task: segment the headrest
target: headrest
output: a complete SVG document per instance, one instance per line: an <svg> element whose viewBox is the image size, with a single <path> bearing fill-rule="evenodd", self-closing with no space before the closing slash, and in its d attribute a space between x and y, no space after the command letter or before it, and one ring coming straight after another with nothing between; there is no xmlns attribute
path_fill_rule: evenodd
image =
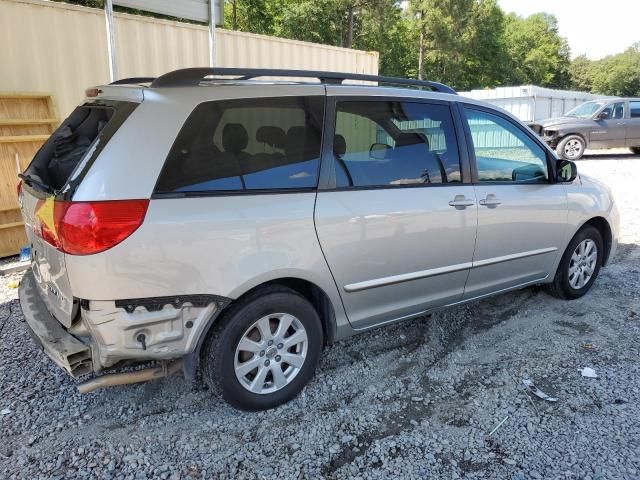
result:
<svg viewBox="0 0 640 480"><path fill-rule="evenodd" d="M224 126L222 136L222 142L224 151L227 152L239 153L247 147L248 143L248 135L244 126L238 123L229 123Z"/></svg>
<svg viewBox="0 0 640 480"><path fill-rule="evenodd" d="M333 148L334 154L342 156L346 153L346 142L345 137L339 134L336 134L334 137Z"/></svg>
<svg viewBox="0 0 640 480"><path fill-rule="evenodd" d="M284 148L286 141L286 135L283 129L275 126L262 126L257 129L256 135L256 141L258 142L265 143L275 148Z"/></svg>
<svg viewBox="0 0 640 480"><path fill-rule="evenodd" d="M287 131L285 151L285 155L290 160L298 161L302 160L306 161L315 158L319 155L320 147L320 132L313 128L308 128L301 126L292 127Z"/></svg>
<svg viewBox="0 0 640 480"><path fill-rule="evenodd" d="M292 127L287 131L286 138L285 155L290 159L296 158L299 159L303 155L305 139L305 127L299 126L295 126L297 127Z"/></svg>

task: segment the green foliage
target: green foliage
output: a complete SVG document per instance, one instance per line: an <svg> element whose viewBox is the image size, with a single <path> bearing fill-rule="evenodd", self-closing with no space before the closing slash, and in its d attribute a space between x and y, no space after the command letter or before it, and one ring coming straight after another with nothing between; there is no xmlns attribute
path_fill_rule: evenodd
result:
<svg viewBox="0 0 640 480"><path fill-rule="evenodd" d="M580 55L571 62L570 68L570 72L572 87L579 90L588 92L592 90L593 80L594 62L590 60L584 55Z"/></svg>
<svg viewBox="0 0 640 480"><path fill-rule="evenodd" d="M284 0L226 0L224 7L224 17L225 27L254 33L272 35L274 34L276 25L279 21L282 10L288 2ZM235 16L234 13L234 5L235 7Z"/></svg>
<svg viewBox="0 0 640 480"><path fill-rule="evenodd" d="M380 55L379 67L382 74L394 76L406 76L417 61L413 51L410 25L403 16L403 12L395 0L373 0L365 4L359 9L354 27L353 47L368 51L378 51Z"/></svg>
<svg viewBox="0 0 640 480"><path fill-rule="evenodd" d="M557 19L552 15L541 13L524 18L511 14L506 17L505 40L508 53L507 59L510 65L507 75L507 81L513 84L531 83L542 86L558 88L568 88L570 84L570 51L566 40L558 34Z"/></svg>
<svg viewBox="0 0 640 480"><path fill-rule="evenodd" d="M502 36L504 31L504 15L495 0L416 0L411 2L411 10L416 15L417 30L423 29L425 40L425 48L424 70L428 78L447 83L458 89L463 89L494 86L499 82L503 71L503 59L505 52Z"/></svg>
<svg viewBox="0 0 640 480"><path fill-rule="evenodd" d="M424 39L423 44L424 58L423 69L424 77L450 84L457 89L492 87L507 83L536 83L541 85L561 87L569 85L569 52L566 41L558 35L556 19L552 16L541 14L524 19L512 15L506 16L495 0L410 0L406 9L396 0L226 0L225 26L232 27L231 5L236 4L237 29L338 46L347 45L352 37L352 48L378 51L380 55L380 70L381 74L413 77L417 76L421 31Z"/></svg>
<svg viewBox="0 0 640 480"><path fill-rule="evenodd" d="M281 37L339 46L341 42L343 24L336 2L332 0L302 0L287 2L286 6L281 13L280 22L275 27L276 34Z"/></svg>
<svg viewBox="0 0 640 480"><path fill-rule="evenodd" d="M593 62L590 70L592 83L592 92L601 94L632 97L636 96L640 96L640 43L632 46L622 53L615 55L608 56L601 60Z"/></svg>

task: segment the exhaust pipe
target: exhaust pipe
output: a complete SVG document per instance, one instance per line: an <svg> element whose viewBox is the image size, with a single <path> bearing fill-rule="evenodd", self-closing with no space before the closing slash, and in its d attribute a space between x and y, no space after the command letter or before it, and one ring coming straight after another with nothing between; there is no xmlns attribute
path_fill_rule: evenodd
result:
<svg viewBox="0 0 640 480"><path fill-rule="evenodd" d="M79 393L88 393L98 389L112 386L139 383L168 377L179 371L182 368L183 360L178 360L171 363L164 363L160 366L152 368L131 372L116 373L104 375L84 382L77 386Z"/></svg>

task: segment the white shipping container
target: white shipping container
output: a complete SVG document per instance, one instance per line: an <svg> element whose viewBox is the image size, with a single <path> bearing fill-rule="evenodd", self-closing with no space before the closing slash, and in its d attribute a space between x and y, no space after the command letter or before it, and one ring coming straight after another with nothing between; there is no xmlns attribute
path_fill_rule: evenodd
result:
<svg viewBox="0 0 640 480"><path fill-rule="evenodd" d="M590 100L608 97L580 91L558 90L531 85L510 87L499 87L494 89L474 90L466 92L459 92L460 95L487 102L500 107L506 110L525 122L537 121L552 117L560 116L580 104Z"/></svg>

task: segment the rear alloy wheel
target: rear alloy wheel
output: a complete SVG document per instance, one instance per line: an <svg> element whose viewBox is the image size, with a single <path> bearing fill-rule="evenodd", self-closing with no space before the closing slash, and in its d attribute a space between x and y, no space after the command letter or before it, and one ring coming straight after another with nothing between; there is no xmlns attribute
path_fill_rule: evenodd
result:
<svg viewBox="0 0 640 480"><path fill-rule="evenodd" d="M244 388L253 393L264 395L275 392L285 387L292 382L300 371L305 361L308 349L308 338L306 330L298 318L286 313L275 313L263 317L254 323L246 330L237 346L234 358L234 368L237 379Z"/></svg>
<svg viewBox="0 0 640 480"><path fill-rule="evenodd" d="M572 161L578 160L583 156L586 146L584 139L577 135L569 135L562 139L556 147L556 152L561 158Z"/></svg>
<svg viewBox="0 0 640 480"><path fill-rule="evenodd" d="M601 266L604 252L602 237L599 231L590 225L580 230L570 242L563 256L552 284L548 287L551 294L557 297L565 299L576 299L586 294L597 277Z"/></svg>
<svg viewBox="0 0 640 480"><path fill-rule="evenodd" d="M233 304L224 313L209 336L202 351L203 379L213 388L221 391L223 397L234 407L245 410L263 410L273 408L294 398L313 376L323 346L323 331L319 316L309 301L294 291L280 286L269 286L257 290Z"/></svg>

